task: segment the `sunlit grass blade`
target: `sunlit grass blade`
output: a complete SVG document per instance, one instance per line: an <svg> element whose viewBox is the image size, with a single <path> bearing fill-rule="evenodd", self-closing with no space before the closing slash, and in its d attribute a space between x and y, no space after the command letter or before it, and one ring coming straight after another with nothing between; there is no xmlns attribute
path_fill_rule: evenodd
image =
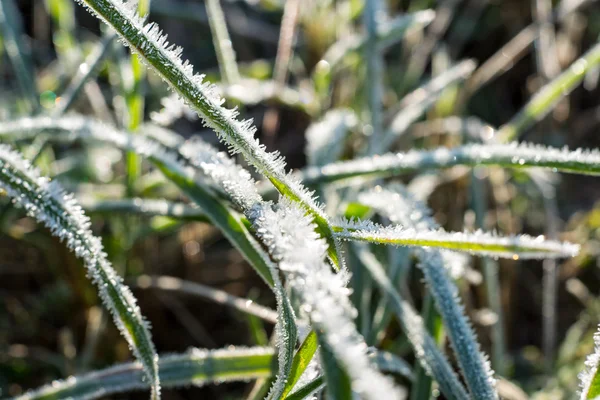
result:
<svg viewBox="0 0 600 400"><path fill-rule="evenodd" d="M169 291L197 296L207 299L216 303L231 307L243 313L250 314L272 323L276 323L277 319L277 313L273 310L255 303L251 300L238 297L230 294L222 290L217 289L201 284L168 276L153 276L143 275L136 278L130 284L133 288L152 289L157 289L165 291Z"/></svg>
<svg viewBox="0 0 600 400"><path fill-rule="evenodd" d="M470 232L447 232L441 229L433 230L409 228L401 226L383 226L375 224L369 221L361 222L342 221L334 226L335 234L340 239L401 246L433 247L465 252L473 254L515 259L572 257L578 253L580 246L570 243L547 240L542 236L535 238L527 235L511 236L499 236L481 231Z"/></svg>
<svg viewBox="0 0 600 400"><path fill-rule="evenodd" d="M548 114L558 102L562 98L569 94L584 78L587 72L597 67L600 63L600 43L597 43L581 57L571 64L571 66L562 73L539 90L536 93L530 100L510 121L501 127L497 135L498 142L508 142L512 140L516 140L518 136Z"/></svg>
<svg viewBox="0 0 600 400"><path fill-rule="evenodd" d="M307 184L313 184L322 183L361 176L377 178L389 177L429 169L443 169L455 166L495 166L518 169L535 167L549 169L553 171L587 175L600 175L600 150L584 150L580 149L572 151L565 148L561 149L539 145L510 143L511 144L473 144L452 148L441 148L433 150L417 151L412 151L405 153L389 154L329 164L322 167L309 167L298 176Z"/></svg>
<svg viewBox="0 0 600 400"><path fill-rule="evenodd" d="M165 355L161 356L159 361L160 377L163 387L178 387L201 386L212 383L218 383L240 381L245 381L272 376L274 369L274 351L270 348L261 347L247 348L240 347L215 350L189 349L186 353ZM143 372L143 368L137 363L127 363L116 365L107 369L69 378L63 381L57 381L17 397L13 400L47 400L70 399L89 400L131 391L147 390L149 386Z"/></svg>
<svg viewBox="0 0 600 400"><path fill-rule="evenodd" d="M285 163L278 153L268 153L254 136L256 130L251 120L241 121L237 119L238 111L224 108L222 99L217 95L213 85L203 81L203 75L195 75L191 63L182 61L180 57L182 49L169 44L157 25L152 23L145 25L143 20L136 14L135 7L120 0L78 0L95 15L114 29L129 47L160 75L190 106L196 110L206 125L214 130L229 147L231 152L240 153L286 197L298 203L313 217L319 232L329 243L329 256L334 264L339 265L343 262L338 253L336 243L327 217L311 193L304 188L300 182L293 179L285 173Z"/></svg>
<svg viewBox="0 0 600 400"><path fill-rule="evenodd" d="M92 281L97 285L100 297L111 314L118 329L126 339L136 357L140 361L147 380L150 384L153 398L159 398L160 389L156 351L152 342L148 326L142 315L134 297L111 266L103 250L100 240L90 232L90 222L72 196L65 193L59 185L41 176L25 159L5 145L0 145L0 185L16 203L24 207L28 214L50 229L52 233L65 241L67 246L83 261Z"/></svg>
<svg viewBox="0 0 600 400"><path fill-rule="evenodd" d="M318 346L317 336L315 332L311 331L307 336L295 354L290 373L284 387L281 397L283 400L290 393L308 366L317 350Z"/></svg>

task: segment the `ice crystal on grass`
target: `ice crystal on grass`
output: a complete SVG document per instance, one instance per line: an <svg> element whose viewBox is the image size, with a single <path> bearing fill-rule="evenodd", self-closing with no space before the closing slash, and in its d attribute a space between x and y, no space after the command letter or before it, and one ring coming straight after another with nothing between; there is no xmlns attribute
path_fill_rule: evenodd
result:
<svg viewBox="0 0 600 400"><path fill-rule="evenodd" d="M335 355L342 363L352 381L352 389L362 397L370 399L397 398L401 397L401 393L394 385L390 379L383 376L371 365L367 355L367 346L353 322L356 312L348 298L349 291L346 287L347 278L344 271L336 274L331 270L325 261L327 243L314 232L315 226L302 209L285 198L281 198L279 204L274 208L265 203L255 206L250 217L259 235L288 278L289 285L302 298L303 308L309 315L314 326L322 331L326 341Z"/></svg>
<svg viewBox="0 0 600 400"><path fill-rule="evenodd" d="M579 246L571 243L546 240L544 236L533 237L526 235L501 236L479 230L474 232L447 232L442 229L419 229L397 225L389 226L384 226L368 221L352 221L342 220L335 224L335 235L339 238L345 240L353 240L402 246L436 247L465 252L472 254L506 258L549 258L570 257L579 253Z"/></svg>
<svg viewBox="0 0 600 400"><path fill-rule="evenodd" d="M50 229L53 234L61 239L77 256L83 260L89 277L98 288L101 299L112 315L116 325L127 341L134 354L141 362L151 385L154 397L158 397L160 389L158 371L157 356L151 338L148 325L144 319L133 295L113 269L106 257L100 240L90 232L90 222L72 195L66 193L58 184L43 177L24 159L6 145L0 145L0 185L16 203L24 207L28 214Z"/></svg>

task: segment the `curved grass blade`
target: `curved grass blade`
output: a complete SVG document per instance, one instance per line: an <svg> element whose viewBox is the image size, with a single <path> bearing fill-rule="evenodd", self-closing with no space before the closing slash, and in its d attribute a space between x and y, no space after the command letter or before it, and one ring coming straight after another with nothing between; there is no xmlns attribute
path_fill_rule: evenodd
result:
<svg viewBox="0 0 600 400"><path fill-rule="evenodd" d="M447 232L441 229L435 230L408 228L401 226L382 226L369 221L359 222L344 221L334 226L335 235L340 239L401 246L435 247L481 255L496 257L517 259L521 258L526 259L571 257L576 255L579 251L579 246L568 242L559 242L551 240L546 240L542 235L535 238L527 235L509 236L501 236L481 231L469 232Z"/></svg>
<svg viewBox="0 0 600 400"><path fill-rule="evenodd" d="M600 64L600 43L597 43L581 57L571 64L569 68L562 73L539 90L536 93L524 107L506 124L501 127L497 135L498 142L508 142L517 139L519 135L548 114L560 100L574 90L577 85L583 80L588 71L592 70Z"/></svg>
<svg viewBox="0 0 600 400"><path fill-rule="evenodd" d="M221 107L223 102L212 85L203 81L203 75L195 75L191 63L182 61L180 57L182 49L169 44L157 25L152 23L145 25L143 20L136 14L135 7L120 0L77 0L99 18L110 26L121 36L125 43L149 65L192 107L196 110L206 125L214 130L217 134L229 147L232 153L239 153L275 186L280 193L299 204L314 219L319 233L329 242L329 256L333 263L338 266L342 263L338 250L338 245L335 240L327 217L310 192L304 188L300 182L293 179L285 173L285 163L278 153L268 153L254 136L256 130L251 120L241 121L237 119L238 112Z"/></svg>
<svg viewBox="0 0 600 400"><path fill-rule="evenodd" d="M21 155L13 151L6 145L0 145L0 185L14 201L24 207L28 214L50 229L52 233L65 241L67 245L78 257L82 258L92 280L97 285L100 298L111 313L115 323L121 333L126 339L136 357L141 363L145 375L152 389L152 397L158 399L160 395L160 388L157 362L158 358L153 344L147 323L142 316L134 297L111 266L104 253L100 240L91 233L89 220L72 196L68 194L55 182L50 182L39 174Z"/></svg>
<svg viewBox="0 0 600 400"><path fill-rule="evenodd" d="M274 349L264 347L244 348L237 347L213 350L190 349L186 353L161 356L159 361L160 377L163 387L201 386L206 384L239 381L245 381L272 376L274 368ZM147 390L149 386L144 376L143 369L138 363L124 363L102 370L54 382L15 398L14 400L45 400L64 399L89 400L99 398L104 398L111 395L136 390Z"/></svg>
<svg viewBox="0 0 600 400"><path fill-rule="evenodd" d="M389 154L330 164L322 167L309 167L298 176L307 184L313 184L329 182L362 176L376 178L389 177L429 169L442 169L458 166L478 166L485 165L519 169L538 167L566 173L600 176L600 150L584 150L580 149L572 151L565 148L561 149L525 143L511 143L507 144L472 144L449 149L443 148L425 151L412 151L405 153Z"/></svg>
<svg viewBox="0 0 600 400"><path fill-rule="evenodd" d="M318 391L323 389L325 386L325 380L323 376L319 376L297 390L293 392L293 393L286 397L287 400L304 400L310 396Z"/></svg>

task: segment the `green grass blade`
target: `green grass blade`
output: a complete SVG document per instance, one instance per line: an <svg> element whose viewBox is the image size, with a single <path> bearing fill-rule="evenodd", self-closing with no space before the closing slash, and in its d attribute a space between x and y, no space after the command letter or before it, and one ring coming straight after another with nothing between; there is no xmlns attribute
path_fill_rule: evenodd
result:
<svg viewBox="0 0 600 400"><path fill-rule="evenodd" d="M434 247L466 252L472 254L515 259L572 257L578 253L580 246L565 242L559 242L551 240L546 240L542 237L534 238L528 235L508 236L499 236L481 231L469 232L449 232L439 229L416 229L399 225L389 226L380 226L369 221L361 222L342 222L334 226L335 234L339 239L402 246Z"/></svg>
<svg viewBox="0 0 600 400"><path fill-rule="evenodd" d="M141 363L145 375L152 388L153 398L159 398L160 388L157 362L158 358L152 342L148 326L142 315L134 297L113 269L106 257L99 239L91 234L89 220L83 213L80 207L71 195L66 194L56 182L49 182L46 178L40 177L38 172L18 154L5 145L0 145L0 184L10 197L23 206L29 214L50 229L53 234L64 240L69 248L75 252L78 257L82 258L92 280L98 287L100 298L111 313L115 323L121 333L126 339L136 357Z"/></svg>
<svg viewBox="0 0 600 400"><path fill-rule="evenodd" d="M357 177L366 177L379 178L395 176L430 169L444 169L456 166L495 166L518 169L527 168L542 168L560 172L596 176L600 175L600 150L584 150L580 149L572 151L565 148L561 149L539 145L510 143L494 145L488 144L473 144L452 148L441 148L423 151L412 151L405 153L389 154L376 157L369 157L343 162L334 163L321 167L309 167L298 176L307 184L323 183Z"/></svg>
<svg viewBox="0 0 600 400"><path fill-rule="evenodd" d="M290 393L308 366L314 355L318 347L317 334L313 331L311 331L304 340L293 359L292 366L283 391L280 398L284 399Z"/></svg>
<svg viewBox="0 0 600 400"><path fill-rule="evenodd" d="M311 395L325 387L325 380L323 376L319 376L300 388L296 391L288 396L286 399L289 400L303 400L307 398Z"/></svg>
<svg viewBox="0 0 600 400"><path fill-rule="evenodd" d="M539 90L536 93L533 97L509 122L501 127L497 135L497 140L502 143L508 142L517 139L519 135L525 131L548 114L558 102L561 99L570 93L584 78L587 73L600 65L600 43L597 43L581 57L575 61L562 73Z"/></svg>
<svg viewBox="0 0 600 400"><path fill-rule="evenodd" d="M260 347L211 350L191 349L185 353L165 355L161 356L159 361L160 377L163 387L201 386L206 384L239 381L244 381L272 376L274 369L274 352L271 348ZM90 400L135 390L145 390L149 387L141 367L138 363L126 363L114 366L107 369L93 372L84 375L72 377L63 381L57 381L15 398L14 400L52 400L65 399Z"/></svg>
<svg viewBox="0 0 600 400"><path fill-rule="evenodd" d="M242 121L237 119L238 114L236 110L230 110L222 107L222 100L217 94L213 86L203 81L203 76L194 74L192 65L180 59L181 49L169 44L155 23L146 25L129 3L125 3L120 0L78 0L95 15L114 29L128 46L161 76L191 107L195 109L208 127L212 128L229 147L232 152L238 152L276 187L279 192L293 201L298 202L307 213L311 215L317 226L317 232L328 240L330 258L334 264L339 266L342 262L338 253L338 249L327 217L311 193L304 188L301 183L290 178L285 171L285 163L278 153L268 153L263 145L258 142L254 135L256 129L250 120Z"/></svg>

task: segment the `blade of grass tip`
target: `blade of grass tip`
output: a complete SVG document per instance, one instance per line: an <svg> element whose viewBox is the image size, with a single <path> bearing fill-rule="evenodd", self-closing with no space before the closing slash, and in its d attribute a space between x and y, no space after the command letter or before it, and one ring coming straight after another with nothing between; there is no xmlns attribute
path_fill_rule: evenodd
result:
<svg viewBox="0 0 600 400"><path fill-rule="evenodd" d="M114 321L120 332L126 339L136 357L140 361L147 379L152 389L152 398L159 399L160 389L156 351L152 342L148 326L142 315L134 297L112 268L104 253L99 239L91 234L89 220L83 213L80 207L71 195L66 194L58 184L40 176L32 166L18 154L5 145L0 145L0 179L2 187L14 201L23 206L30 215L49 228L53 234L66 241L67 246L82 258L92 280L98 287L100 298L111 313Z"/></svg>
<svg viewBox="0 0 600 400"><path fill-rule="evenodd" d="M446 358L439 350L435 341L426 330L422 319L408 303L404 301L387 277L383 268L377 263L363 264L387 298L397 317L409 341L413 347L416 356L423 367L438 383L441 391L448 399L468 399L467 392Z"/></svg>
<svg viewBox="0 0 600 400"><path fill-rule="evenodd" d="M27 51L28 48L23 41L23 27L21 17L13 0L0 0L0 28L2 32L3 45L8 56L12 64L20 88L27 102L28 111L35 113L39 110L39 100L35 83L36 82L31 58Z"/></svg>
<svg viewBox="0 0 600 400"><path fill-rule="evenodd" d="M285 163L278 153L267 153L264 147L254 138L255 128L250 121L241 121L237 119L238 111L222 108L222 101L216 94L213 86L203 81L203 76L194 74L192 65L180 59L181 49L167 43L166 36L162 35L158 26L152 23L145 26L130 4L117 0L78 0L103 21L116 30L123 40L177 92L189 105L195 109L208 127L212 128L229 147L232 152L239 152L286 197L298 203L314 218L319 234L326 238L329 245L329 257L338 268L342 263L338 249L338 244L334 237L327 217L320 206L313 197L312 193L306 190L299 181L294 180L285 173Z"/></svg>
<svg viewBox="0 0 600 400"><path fill-rule="evenodd" d="M393 117L388 130L383 138L382 149L388 150L392 143L404 134L413 123L418 119L430 108L435 105L444 91L447 87L468 78L475 69L476 63L471 60L465 60L450 68L407 95L401 100L400 105L401 109Z"/></svg>
<svg viewBox="0 0 600 400"><path fill-rule="evenodd" d="M369 154L378 154L381 150L380 146L383 133L383 115L382 104L384 93L383 79L384 71L383 55L379 50L377 46L377 37L378 25L385 17L385 11L381 0L366 0L363 12L363 22L366 32L366 39L364 49L364 59L366 72L365 81L367 97L367 103L370 120L368 151Z"/></svg>
<svg viewBox="0 0 600 400"><path fill-rule="evenodd" d="M202 386L209 383L218 383L238 381L244 381L272 376L274 363L274 349L263 347L252 347L248 348L238 347L214 350L190 349L186 353L161 355L159 363L160 377L164 387ZM59 381L25 393L13 400L47 400L71 398L92 400L98 398L104 398L111 395L137 390L147 390L149 386L144 375L143 368L137 363L125 363L101 370Z"/></svg>
<svg viewBox="0 0 600 400"><path fill-rule="evenodd" d="M587 72L597 67L600 63L600 43L597 43L582 56L570 65L566 70L536 92L536 93L529 101L511 120L500 128L496 136L498 142L505 143L516 139L534 124L548 114L558 102L558 101L572 92L575 88L584 78Z"/></svg>
<svg viewBox="0 0 600 400"><path fill-rule="evenodd" d="M133 288L148 289L158 289L164 291L173 291L179 293L183 293L202 297L216 303L231 307L243 313L250 314L272 323L276 323L277 319L277 313L273 310L255 303L253 301L232 295L224 291L194 282L184 280L168 276L154 276L142 275L129 282Z"/></svg>
<svg viewBox="0 0 600 400"><path fill-rule="evenodd" d="M404 227L400 225L382 226L369 221L341 221L334 226L335 235L340 239L348 241L361 241L379 244L387 244L399 246L407 246L441 248L450 250L466 252L472 254L515 259L521 258L526 259L571 257L577 254L580 246L565 242L547 240L542 236L535 238L527 235L509 236L500 236L482 231L468 232L449 232L439 229L420 229Z"/></svg>
<svg viewBox="0 0 600 400"><path fill-rule="evenodd" d="M310 363L318 347L318 342L316 333L312 330L307 336L295 354L290 372L281 396L282 399L286 399L288 394L290 393Z"/></svg>
<svg viewBox="0 0 600 400"><path fill-rule="evenodd" d="M80 65L75 76L71 81L61 96L57 106L53 111L53 115L62 115L72 106L79 93L85 84L96 72L99 66L109 53L116 37L116 33L112 32L104 36L103 38L96 46L86 59L85 62Z"/></svg>
<svg viewBox="0 0 600 400"><path fill-rule="evenodd" d="M410 151L406 153L390 153L381 156L367 157L355 160L338 162L319 167L308 167L298 174L298 178L311 185L358 177L380 178L396 176L425 170L438 169L445 169L457 166L495 166L519 169L538 167L558 172L587 175L600 176L600 151L579 149L575 150L561 149L525 143L513 143L504 144L470 144L449 149L445 148L421 151Z"/></svg>
<svg viewBox="0 0 600 400"><path fill-rule="evenodd" d="M222 0L207 0L205 5L208 16L208 22L213 38L213 43L217 56L219 67L223 81L229 84L235 84L240 78L235 55L223 12L220 2Z"/></svg>

